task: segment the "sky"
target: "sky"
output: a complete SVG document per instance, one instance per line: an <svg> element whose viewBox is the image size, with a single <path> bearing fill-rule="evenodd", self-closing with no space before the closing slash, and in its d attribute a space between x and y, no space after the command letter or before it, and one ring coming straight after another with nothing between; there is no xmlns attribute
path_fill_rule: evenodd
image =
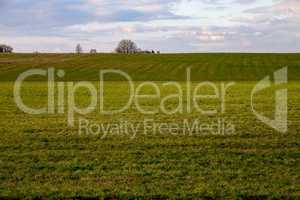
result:
<svg viewBox="0 0 300 200"><path fill-rule="evenodd" d="M74 52L76 44L80 43L86 53L91 49L95 49L99 52L112 52L121 39L130 39L136 42L139 47L146 50L158 50L162 52L284 52L300 52L300 0L43 0L0 0L0 43L11 45L15 52Z"/></svg>

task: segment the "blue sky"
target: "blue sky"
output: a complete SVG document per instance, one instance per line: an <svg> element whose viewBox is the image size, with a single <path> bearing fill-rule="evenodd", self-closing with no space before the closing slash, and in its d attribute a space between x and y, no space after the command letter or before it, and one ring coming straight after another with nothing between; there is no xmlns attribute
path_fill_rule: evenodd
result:
<svg viewBox="0 0 300 200"><path fill-rule="evenodd" d="M239 51L248 52L300 52L300 0L294 0L159 0L48 0L44 1L34 0L0 0L0 11L1 15L0 22L0 43L10 44L18 52L73 52L77 43L80 43L85 51L95 48L99 51L112 52L120 39L133 39L141 49L153 49L165 52L235 52Z"/></svg>

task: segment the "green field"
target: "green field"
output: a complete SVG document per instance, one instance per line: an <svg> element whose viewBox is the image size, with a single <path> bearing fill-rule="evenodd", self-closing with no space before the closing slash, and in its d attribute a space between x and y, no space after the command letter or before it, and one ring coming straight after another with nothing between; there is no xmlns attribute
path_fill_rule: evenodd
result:
<svg viewBox="0 0 300 200"><path fill-rule="evenodd" d="M73 198L94 199L300 199L300 54L193 54L153 55L120 55L106 54L92 55L52 54L13 54L0 56L0 198L55 199L68 199ZM19 74L27 69L52 67L65 70L66 75L63 81L91 81L99 90L99 69L122 69L134 78L136 87L143 81L154 81L159 85L163 96L174 93L174 88L163 88L163 81L177 81L184 88L186 76L185 71L187 67L192 69L192 89L198 82L208 80L216 83L236 81L235 85L226 93L226 112L213 115L201 115L194 110L190 113L186 112L167 115L160 113L153 115L143 115L133 106L121 113L110 116L101 114L96 110L85 116L75 115L76 120L81 117L96 123L108 124L118 122L121 118L137 124L148 117L159 123L180 123L184 119L193 120L197 119L205 123L217 122L220 117L235 125L235 133L231 135L217 135L198 132L184 135L182 130L172 134L166 132L162 134L144 133L141 129L136 136L119 134L93 135L78 134L78 124L71 128L67 126L67 114L51 114L31 115L23 113L15 104L13 94L14 81ZM258 80L285 66L289 67L288 100L288 133L280 133L261 122L253 114L250 103L250 93ZM47 100L47 84L41 77L36 77L23 84L22 97L25 103L33 107L45 107ZM104 92L106 108L120 108L129 96L127 82L121 81L116 77L108 77ZM275 88L258 93L255 99L255 109L270 117L274 115ZM89 104L90 94L82 88L76 94L76 102L83 107ZM158 106L157 100L148 100L141 101L143 108L150 110ZM212 100L200 100L204 108L219 107L220 102ZM168 108L175 108L177 101L168 101ZM211 91L207 87L203 92L207 94ZM151 93L151 89L147 87L145 93ZM183 105L188 103L184 98Z"/></svg>
<svg viewBox="0 0 300 200"><path fill-rule="evenodd" d="M289 68L289 80L300 80L300 54L225 54L171 54L151 55L139 54L133 55L101 54L94 55L86 54L79 55L69 54L22 54L0 55L0 81L14 81L19 74L27 69L36 68L46 68L53 67L59 69L63 69L67 72L64 80L83 80L85 81L90 80L99 81L99 69L120 69L129 74L136 81L164 81L168 80L175 81L186 81L185 71L187 67L192 69L192 79L196 81L205 81L209 80L216 81L256 81L275 71L277 69L288 66ZM112 77L107 80L118 80L118 77ZM33 80L42 80L38 77Z"/></svg>

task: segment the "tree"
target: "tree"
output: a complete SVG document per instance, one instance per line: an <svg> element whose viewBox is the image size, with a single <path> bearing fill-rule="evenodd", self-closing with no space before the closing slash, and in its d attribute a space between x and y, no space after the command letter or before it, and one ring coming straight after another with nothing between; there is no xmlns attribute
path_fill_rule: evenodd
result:
<svg viewBox="0 0 300 200"><path fill-rule="evenodd" d="M12 53L13 49L13 48L7 45L4 45L0 44L0 53Z"/></svg>
<svg viewBox="0 0 300 200"><path fill-rule="evenodd" d="M97 50L95 49L91 49L90 52L90 54L96 54L97 52Z"/></svg>
<svg viewBox="0 0 300 200"><path fill-rule="evenodd" d="M137 53L138 51L137 45L132 41L130 40L123 40L119 42L118 46L115 51L118 53L128 54Z"/></svg>
<svg viewBox="0 0 300 200"><path fill-rule="evenodd" d="M81 54L83 52L82 48L80 44L77 44L76 49L75 50L77 54Z"/></svg>

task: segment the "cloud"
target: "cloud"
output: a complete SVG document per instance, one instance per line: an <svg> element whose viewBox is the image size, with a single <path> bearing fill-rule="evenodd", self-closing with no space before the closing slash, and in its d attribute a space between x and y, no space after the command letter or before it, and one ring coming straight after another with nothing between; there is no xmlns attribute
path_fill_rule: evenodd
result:
<svg viewBox="0 0 300 200"><path fill-rule="evenodd" d="M165 1L159 0L152 0L132 1L117 0L113 1L101 0L87 0L85 5L90 7L94 15L98 17L99 20L104 21L141 21L159 19L167 19L182 18L183 16L176 15L170 12L170 8L175 2L179 2L179 0L163 0Z"/></svg>
<svg viewBox="0 0 300 200"><path fill-rule="evenodd" d="M233 21L237 21L237 22L254 24L261 23L266 23L278 20L282 20L293 21L299 23L300 21L300 1L296 0L278 0L278 1L270 6L263 6L257 7L250 9L247 10L239 16L237 17L232 18Z"/></svg>
<svg viewBox="0 0 300 200"><path fill-rule="evenodd" d="M46 1L24 0L0 0L0 12L5 18L0 18L0 43L11 43L17 51L73 51L77 43L81 43L85 49L94 48L104 51L112 51L119 40L126 38L135 40L143 49L154 49L171 52L228 51L300 51L299 37L300 29L300 0L255 0L251 1L245 0L143 0L139 1L129 0L52 0Z"/></svg>
<svg viewBox="0 0 300 200"><path fill-rule="evenodd" d="M65 0L59 1L61 0L38 1L32 0L10 0L8 1L3 1L5 5L0 7L1 16L7 16L0 18L0 24L5 25L11 27L23 27L29 26L32 28L51 27L55 26L56 27L74 23L82 22L87 21L91 19L86 12L75 12L68 6L71 1ZM71 5L80 5L81 0L73 0Z"/></svg>

